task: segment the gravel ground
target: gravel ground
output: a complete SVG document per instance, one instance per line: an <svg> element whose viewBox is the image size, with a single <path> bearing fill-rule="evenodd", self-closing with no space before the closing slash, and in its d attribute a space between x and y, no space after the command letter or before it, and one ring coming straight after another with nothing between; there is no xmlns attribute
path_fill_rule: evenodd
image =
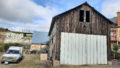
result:
<svg viewBox="0 0 120 68"><path fill-rule="evenodd" d="M35 55L25 54L24 57L25 58L18 63L11 63L7 65L3 64L0 63L0 68L43 68L43 64L44 66L43 62L40 61L40 56L39 55Z"/></svg>
<svg viewBox="0 0 120 68"><path fill-rule="evenodd" d="M39 55L35 55L25 54L24 57L24 59L18 63L11 63L7 65L5 65L0 63L0 68L120 68L120 66L116 65L112 66L106 65L95 65L91 66L93 65L89 66L67 66L53 67L44 67L44 63L40 61L40 56ZM0 55L1 57L1 53Z"/></svg>
<svg viewBox="0 0 120 68"><path fill-rule="evenodd" d="M120 66L114 66L102 65L96 65L94 66L66 66L54 67L51 68L120 68Z"/></svg>

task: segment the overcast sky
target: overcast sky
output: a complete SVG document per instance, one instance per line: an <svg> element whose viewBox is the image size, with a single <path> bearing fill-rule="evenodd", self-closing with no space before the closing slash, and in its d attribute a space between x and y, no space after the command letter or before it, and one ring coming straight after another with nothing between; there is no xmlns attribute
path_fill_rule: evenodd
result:
<svg viewBox="0 0 120 68"><path fill-rule="evenodd" d="M120 11L120 6L119 8L120 2L120 0L0 0L0 27L8 28L12 30L19 31L24 30L41 31L49 31L49 29L51 22L52 17L65 11L70 9L83 3L86 1L97 10L101 13L108 18L111 18L116 16L116 12Z"/></svg>

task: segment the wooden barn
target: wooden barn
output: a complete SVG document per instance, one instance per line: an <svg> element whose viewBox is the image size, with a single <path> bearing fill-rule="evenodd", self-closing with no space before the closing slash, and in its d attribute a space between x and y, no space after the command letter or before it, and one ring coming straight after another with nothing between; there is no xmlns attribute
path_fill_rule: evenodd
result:
<svg viewBox="0 0 120 68"><path fill-rule="evenodd" d="M76 7L65 12L54 17L53 17L51 25L49 32L50 39L49 44L50 47L49 52L49 56L53 61L57 61L56 60L60 62L60 64L69 64L76 65L93 64L107 64L107 61L110 60L111 53L110 40L110 28L112 23L113 23L100 13L92 7L86 2Z"/></svg>

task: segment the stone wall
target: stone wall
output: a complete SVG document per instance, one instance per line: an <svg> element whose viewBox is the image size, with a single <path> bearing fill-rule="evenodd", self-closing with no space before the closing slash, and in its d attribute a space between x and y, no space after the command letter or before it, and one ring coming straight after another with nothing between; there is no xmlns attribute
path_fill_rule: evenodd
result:
<svg viewBox="0 0 120 68"><path fill-rule="evenodd" d="M5 32L0 31L0 43L4 43L5 38L6 36L5 37Z"/></svg>
<svg viewBox="0 0 120 68"><path fill-rule="evenodd" d="M24 34L23 33L19 33L7 32L6 34L5 32L5 37L6 35L4 42L5 43L20 43L27 44L31 44L31 37L24 37Z"/></svg>

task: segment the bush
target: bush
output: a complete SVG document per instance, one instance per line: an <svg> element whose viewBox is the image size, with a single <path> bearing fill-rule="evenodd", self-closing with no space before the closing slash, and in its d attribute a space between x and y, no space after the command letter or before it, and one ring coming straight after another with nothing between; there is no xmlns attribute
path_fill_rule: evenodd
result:
<svg viewBox="0 0 120 68"><path fill-rule="evenodd" d="M0 47L0 52L3 52L4 50L4 48L2 47Z"/></svg>
<svg viewBox="0 0 120 68"><path fill-rule="evenodd" d="M8 43L4 44L4 51L7 51L10 46L25 46L23 44L15 43Z"/></svg>
<svg viewBox="0 0 120 68"><path fill-rule="evenodd" d="M0 52L3 52L4 50L4 44L2 43L0 43Z"/></svg>
<svg viewBox="0 0 120 68"><path fill-rule="evenodd" d="M7 51L10 46L25 46L23 44L17 43L0 43L0 52L2 52Z"/></svg>
<svg viewBox="0 0 120 68"><path fill-rule="evenodd" d="M119 48L118 45L114 45L113 48L114 51L117 52Z"/></svg>
<svg viewBox="0 0 120 68"><path fill-rule="evenodd" d="M114 59L118 59L120 56L119 55L120 53L118 52L119 48L119 46L118 45L114 45L113 48L112 54L113 54Z"/></svg>

